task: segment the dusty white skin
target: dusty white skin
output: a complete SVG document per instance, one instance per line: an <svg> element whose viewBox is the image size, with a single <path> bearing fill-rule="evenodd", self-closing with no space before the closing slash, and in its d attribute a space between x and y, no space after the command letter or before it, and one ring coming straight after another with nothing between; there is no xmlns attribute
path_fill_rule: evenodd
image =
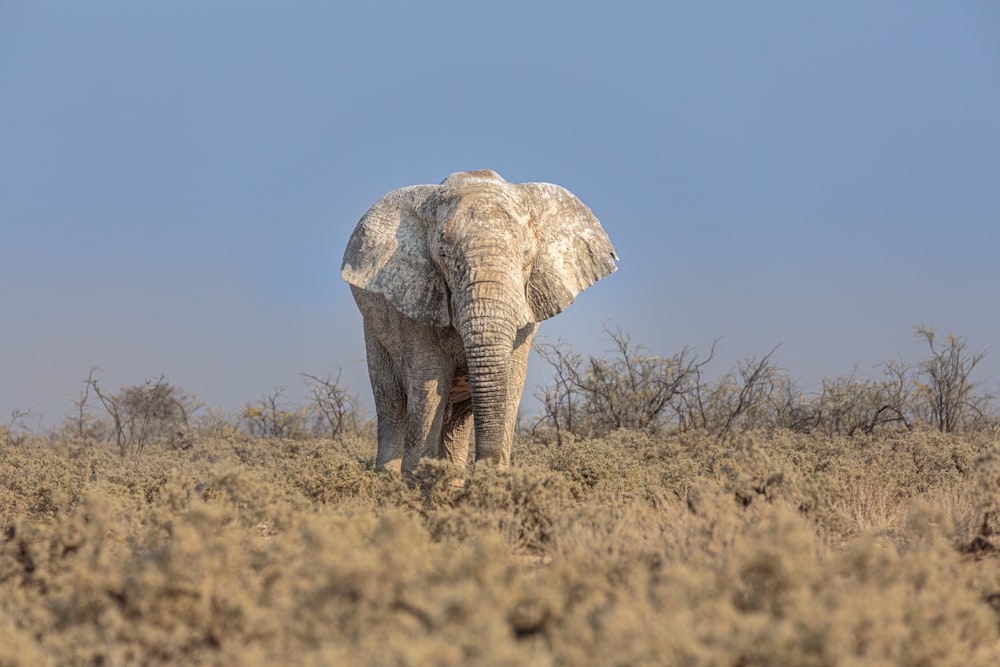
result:
<svg viewBox="0 0 1000 667"><path fill-rule="evenodd" d="M359 222L346 248L342 270L364 318L368 363L378 419L378 465L411 472L425 455L466 463L470 432L475 428L476 460L504 468L509 462L516 412L523 389L530 343L538 322L560 313L585 288L616 270L614 249L596 217L581 201L560 186L543 183L511 184L490 170L451 174L441 185L417 185L394 190L377 202Z"/></svg>

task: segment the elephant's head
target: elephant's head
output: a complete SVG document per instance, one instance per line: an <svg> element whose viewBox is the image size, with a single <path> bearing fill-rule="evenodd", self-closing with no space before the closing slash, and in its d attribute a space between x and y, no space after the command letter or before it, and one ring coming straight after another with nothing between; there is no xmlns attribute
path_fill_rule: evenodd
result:
<svg viewBox="0 0 1000 667"><path fill-rule="evenodd" d="M505 295L516 309L512 314L513 325L546 320L564 310L583 289L616 270L614 249L596 217L586 205L562 187L545 183L510 184L490 169L452 174L441 185L418 185L395 190L376 203L359 222L345 252L341 276L352 285L385 295L404 315L433 326L458 326L453 296L467 289L478 278L520 283L515 293ZM480 269L493 268L482 276Z"/></svg>
<svg viewBox="0 0 1000 667"><path fill-rule="evenodd" d="M341 271L345 280L357 287L384 295L404 315L430 325L456 328L465 343L476 416L477 446L490 437L486 406L505 403L506 367L517 332L527 324L545 320L564 310L583 289L616 270L614 249L596 217L578 198L559 186L543 183L510 184L491 170L452 174L439 185L420 185L398 189L385 196L363 216L349 242Z"/></svg>

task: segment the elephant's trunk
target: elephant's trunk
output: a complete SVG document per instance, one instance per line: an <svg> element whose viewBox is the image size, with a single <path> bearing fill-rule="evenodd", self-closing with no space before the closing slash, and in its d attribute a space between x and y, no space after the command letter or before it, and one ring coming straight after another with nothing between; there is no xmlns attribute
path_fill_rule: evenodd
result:
<svg viewBox="0 0 1000 667"><path fill-rule="evenodd" d="M512 396L521 393L511 391L511 358L518 327L517 309L519 302L514 280L477 280L470 285L467 302L459 306L459 326L466 349L475 425L476 459L500 467L506 467L509 463L517 405Z"/></svg>

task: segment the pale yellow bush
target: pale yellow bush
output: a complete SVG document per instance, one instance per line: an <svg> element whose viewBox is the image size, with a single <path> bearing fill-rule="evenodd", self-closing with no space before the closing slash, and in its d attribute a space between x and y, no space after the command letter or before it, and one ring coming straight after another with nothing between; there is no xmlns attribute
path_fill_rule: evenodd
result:
<svg viewBox="0 0 1000 667"><path fill-rule="evenodd" d="M514 466L507 471L457 469L439 462L425 462L411 480L373 470L374 443L363 439L287 441L228 436L196 439L187 450L150 447L139 458L123 460L108 447L87 439L0 445L0 665L146 664L571 665L1000 665L1000 577L992 528L1000 510L1000 465L989 437L916 432L885 438L845 438L783 433L742 435L727 443L693 434L675 438L622 432L595 441L564 438L561 444L518 442Z"/></svg>

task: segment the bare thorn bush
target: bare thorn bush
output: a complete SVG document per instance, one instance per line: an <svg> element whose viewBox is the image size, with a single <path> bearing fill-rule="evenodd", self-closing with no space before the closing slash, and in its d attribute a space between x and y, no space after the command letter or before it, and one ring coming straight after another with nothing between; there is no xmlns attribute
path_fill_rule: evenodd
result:
<svg viewBox="0 0 1000 667"><path fill-rule="evenodd" d="M27 421L36 415L30 410L14 409L6 423L0 423L0 439L10 445L16 446L25 442L29 437L32 429L28 426Z"/></svg>
<svg viewBox="0 0 1000 667"><path fill-rule="evenodd" d="M141 385L124 387L114 394L102 389L94 375L93 367L86 382L105 410L112 423L117 451L122 458L141 455L149 443L156 442L172 447L186 447L189 443L189 415L200 407L194 397L168 382L163 375L156 379L148 379ZM84 393L78 403L78 433L83 435L85 422L85 403L88 393Z"/></svg>
<svg viewBox="0 0 1000 667"><path fill-rule="evenodd" d="M907 413L907 393L901 389L907 385L905 373L896 374L901 367L888 364L882 381L856 377L855 373L833 379L823 378L818 395L812 403L813 417L813 427L828 435L848 435L862 434L871 435L877 428L898 425L907 429L912 428Z"/></svg>
<svg viewBox="0 0 1000 667"><path fill-rule="evenodd" d="M619 428L648 432L707 432L723 442L750 430L784 429L805 433L816 431L831 435L862 436L912 429L921 422L946 433L983 430L997 423L994 397L971 378L987 351L970 352L967 339L950 334L938 342L933 328L918 327L915 335L926 343L930 354L917 364L908 364L900 358L880 364L881 378L858 377L857 369L849 375L823 379L816 393L801 392L790 374L773 360L779 346L762 356L742 359L729 371L713 379L706 378L706 368L715 357L717 340L703 360L686 347L671 357L658 357L619 330L605 330L614 347L600 356L583 357L564 341L536 344L536 354L551 367L552 380L535 391L542 409L531 432L538 438L548 431L559 444L567 433L582 437L603 436Z"/></svg>
<svg viewBox="0 0 1000 667"><path fill-rule="evenodd" d="M604 330L613 348L601 356L591 356L586 360L563 341L552 344L541 343L534 346L538 356L553 368L553 383L538 388L535 395L541 403L543 412L535 425L553 429L557 441L561 442L563 434L588 435L602 435L617 429L626 429L655 433L665 428L673 417L673 403L689 384L692 376L708 361L698 361L697 355L687 348L668 358L652 354L645 348L632 342L631 337L618 328L611 330L606 325Z"/></svg>
<svg viewBox="0 0 1000 667"><path fill-rule="evenodd" d="M743 432L755 428L775 427L779 414L774 407L786 405L781 395L790 382L787 372L775 365L772 359L779 346L775 346L770 352L760 358L752 357L739 361L735 370L723 376L717 381L714 389L710 391L711 401L701 403L707 405L703 425L720 440L724 440L734 432ZM699 394L702 390L695 386L694 391Z"/></svg>
<svg viewBox="0 0 1000 667"><path fill-rule="evenodd" d="M974 429L986 422L994 396L979 390L979 384L972 380L972 375L987 355L987 350L969 351L967 338L950 333L941 340L937 339L935 328L922 325L915 328L914 336L926 343L930 355L918 363L917 395L928 422L942 432L951 433L966 429Z"/></svg>
<svg viewBox="0 0 1000 667"><path fill-rule="evenodd" d="M715 358L716 342L703 360L688 347L669 357L656 356L619 329L606 329L613 348L602 355L584 358L563 341L552 344L538 344L535 348L540 358L553 368L554 382L540 388L535 394L543 406L535 427L551 428L558 443L566 432L581 436L601 436L619 429L647 432L705 430L724 440L733 432L755 428L789 426L802 418L796 411L793 387L786 371L776 366L772 359L777 347L759 359L753 358L740 361L735 369L712 382L704 380L704 368Z"/></svg>
<svg viewBox="0 0 1000 667"><path fill-rule="evenodd" d="M308 412L312 423L312 434L321 437L325 436L336 440L348 434L358 433L362 425L362 412L358 398L351 393L346 385L341 381L342 369L338 369L335 376L332 372L322 377L303 372L299 373L306 385L309 396Z"/></svg>
<svg viewBox="0 0 1000 667"><path fill-rule="evenodd" d="M307 420L309 409L284 403L282 397L287 388L278 385L268 394L259 398L256 402L246 404L242 407L240 417L245 430L251 437L260 438L301 439L308 433Z"/></svg>

